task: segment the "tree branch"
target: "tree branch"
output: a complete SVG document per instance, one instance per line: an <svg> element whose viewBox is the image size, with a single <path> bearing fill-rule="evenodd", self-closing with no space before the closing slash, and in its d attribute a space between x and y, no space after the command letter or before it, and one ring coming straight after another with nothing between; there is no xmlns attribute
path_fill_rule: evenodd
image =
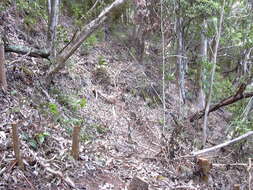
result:
<svg viewBox="0 0 253 190"><path fill-rule="evenodd" d="M13 52L19 54L25 55L27 54L29 56L33 57L37 57L49 59L50 53L46 50L39 50L31 47L23 46L7 45L5 47L5 52Z"/></svg>
<svg viewBox="0 0 253 190"><path fill-rule="evenodd" d="M208 113L215 111L224 106L232 104L242 99L251 97L253 96L253 92L244 93L245 89L246 89L247 83L242 83L239 88L235 94L235 95L229 97L222 100L218 103L211 105L209 110ZM190 122L192 122L199 119L203 117L204 115L205 110L204 109L196 113L192 116L190 118Z"/></svg>
<svg viewBox="0 0 253 190"><path fill-rule="evenodd" d="M191 153L190 155L184 157L186 157L197 156L201 154L207 153L213 151L214 151L223 147L233 144L246 138L252 135L253 135L253 131L251 131L234 139L230 141L222 143L222 144L217 145L213 147L207 148L202 150L196 151Z"/></svg>

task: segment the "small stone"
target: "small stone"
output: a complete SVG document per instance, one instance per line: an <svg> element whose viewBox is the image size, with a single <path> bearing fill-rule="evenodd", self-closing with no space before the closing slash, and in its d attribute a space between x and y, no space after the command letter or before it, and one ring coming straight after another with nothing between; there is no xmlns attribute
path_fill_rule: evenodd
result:
<svg viewBox="0 0 253 190"><path fill-rule="evenodd" d="M128 188L128 190L148 190L148 185L149 187L148 183L147 183L139 178L138 177L134 177L131 182Z"/></svg>

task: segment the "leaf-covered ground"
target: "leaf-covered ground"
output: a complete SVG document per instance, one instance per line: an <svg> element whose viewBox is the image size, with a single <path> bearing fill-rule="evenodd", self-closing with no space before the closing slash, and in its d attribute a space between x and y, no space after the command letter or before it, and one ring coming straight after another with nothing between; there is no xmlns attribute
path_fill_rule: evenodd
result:
<svg viewBox="0 0 253 190"><path fill-rule="evenodd" d="M249 158L252 154L252 138L238 145L224 148L218 151L205 155L213 164L207 183L203 183L197 169L196 159L191 157L184 157L201 146L201 133L202 119L197 123L189 123L187 118L196 111L192 102L188 99L186 104L180 106L176 81L166 81L166 113L167 127L162 137L163 115L163 109L160 101L162 89L161 70L161 61L159 57L155 59L147 59L142 65L135 62L130 50L123 41L113 39L109 42L96 42L80 49L69 61L67 67L58 74L49 90L43 86L43 77L49 64L47 61L9 53L6 57L7 76L9 86L8 93L0 92L0 189L112 189L116 190L127 189L131 181L135 176L140 178L149 184L149 189L233 189L234 184L240 184L241 189L247 189L249 185L249 174L253 175L251 170L247 171L247 166L239 163L247 164ZM224 113L217 111L209 116L208 146L219 144L225 140L225 132L228 124L223 117ZM9 32L8 36L12 43L29 45L21 24L15 25L16 19L11 11L4 12L6 20L5 26ZM16 163L12 146L12 123L17 123L25 169L21 171ZM81 125L80 142L80 159L76 162L70 154L73 126ZM39 32L40 28L35 27L33 33L37 44L42 44L46 37L45 32ZM68 23L71 29L71 23L68 18L62 18L60 22ZM189 91L192 85L189 79L187 85ZM43 24L38 22L37 27Z"/></svg>

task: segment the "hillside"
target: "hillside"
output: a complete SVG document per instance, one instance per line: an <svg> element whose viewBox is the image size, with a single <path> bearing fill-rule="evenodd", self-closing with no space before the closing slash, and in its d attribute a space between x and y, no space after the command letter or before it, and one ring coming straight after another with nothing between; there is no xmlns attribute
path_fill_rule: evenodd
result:
<svg viewBox="0 0 253 190"><path fill-rule="evenodd" d="M6 92L0 90L0 189L85 189L89 190L104 189L112 189L116 190L127 189L135 190L129 185L136 176L148 184L150 190L169 189L233 189L235 184L240 184L241 189L247 189L252 168L247 171L247 163L253 152L252 139L202 155L212 163L212 167L208 174L208 183L203 182L203 177L198 168L197 158L190 156L191 152L201 149L203 119L191 123L189 119L197 110L195 103L189 95L184 104L180 105L179 92L176 79L167 80L165 85L166 105L166 127L163 133L162 76L162 54L154 55L149 53L147 48L145 61L141 64L137 62L124 40L125 34L123 29L119 27L118 31L112 35L110 41L101 40L98 36L100 31L91 36L86 42L86 46L82 46L68 62L66 67L58 73L50 87L44 86L42 79L49 65L48 60L14 53L5 53L8 88ZM27 30L21 25L23 17L15 15L12 8L1 12L4 21L0 27L8 31L9 42L21 45L45 47L46 31L44 21L38 21L31 32L31 39L27 39ZM209 115L207 148L222 143L226 140L226 133L231 115L227 109L220 109ZM21 149L25 169L21 170L16 163L12 143L12 125L18 126ZM71 156L72 132L75 126L80 126L80 152L78 161ZM71 32L74 28L72 18L68 16L61 16L59 25L64 26ZM186 90L190 91L194 84L191 78L186 76ZM142 189L147 189L145 183Z"/></svg>

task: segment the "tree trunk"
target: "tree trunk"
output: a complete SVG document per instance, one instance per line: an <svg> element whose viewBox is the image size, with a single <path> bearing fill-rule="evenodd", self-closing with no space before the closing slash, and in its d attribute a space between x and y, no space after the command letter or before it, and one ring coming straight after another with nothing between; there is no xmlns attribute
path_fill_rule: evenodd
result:
<svg viewBox="0 0 253 190"><path fill-rule="evenodd" d="M6 78L5 63L5 55L4 48L4 44L1 38L0 41L0 86L1 86L3 90L7 90L7 82Z"/></svg>
<svg viewBox="0 0 253 190"><path fill-rule="evenodd" d="M48 34L48 50L50 51L50 55L53 57L57 56L56 55L55 46L56 35L56 31L58 23L59 13L60 0L48 0L48 13L49 17Z"/></svg>
<svg viewBox="0 0 253 190"><path fill-rule="evenodd" d="M184 37L182 24L183 22L183 18L179 17L176 20L176 30L178 35L177 38L177 65L178 79L179 87L180 101L186 102L185 101L185 69L183 57L184 55L184 45L183 40Z"/></svg>
<svg viewBox="0 0 253 190"><path fill-rule="evenodd" d="M208 48L206 33L207 28L207 24L206 19L204 19L203 24L201 36L200 56L200 60L198 64L196 82L197 86L196 84L197 90L196 88L197 94L197 102L196 100L198 110L202 110L204 108L205 104L205 94L203 89L204 71L203 62L207 60L207 46Z"/></svg>
<svg viewBox="0 0 253 190"><path fill-rule="evenodd" d="M215 71L216 71L217 56L219 44L220 37L221 35L221 31L223 19L224 14L225 0L223 0L223 2L221 10L219 23L218 30L216 36L216 42L215 47L213 51L214 53L212 59L213 66L212 69L210 85L210 87L207 102L205 110L204 118L203 131L203 137L202 141L204 147L205 146L207 138L207 134L208 116L209 110L211 102L213 87Z"/></svg>

